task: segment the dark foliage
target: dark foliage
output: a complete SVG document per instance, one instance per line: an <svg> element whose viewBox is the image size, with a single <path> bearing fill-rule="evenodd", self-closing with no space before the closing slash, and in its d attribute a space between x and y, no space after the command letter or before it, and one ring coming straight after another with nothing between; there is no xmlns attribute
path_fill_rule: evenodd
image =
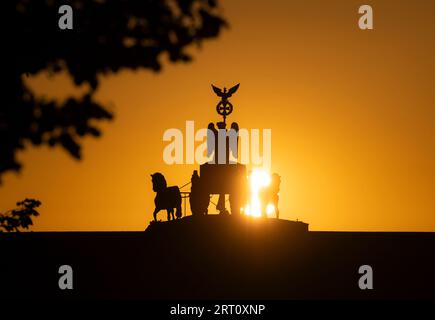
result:
<svg viewBox="0 0 435 320"><path fill-rule="evenodd" d="M31 199L26 199L17 203L18 208L8 211L4 213L0 213L0 232L4 231L9 232L19 232L21 228L28 229L30 225L33 225L32 218L37 216L40 214L34 209L41 205L41 202L39 200Z"/></svg>
<svg viewBox="0 0 435 320"><path fill-rule="evenodd" d="M118 71L122 68L134 69L145 68L157 71L161 71L161 54L166 53L171 62L188 62L193 58L185 51L188 45L199 44L205 39L216 37L225 25L215 1L189 0L85 0L63 1L58 0L44 1L16 0L13 4L5 4L2 12L5 16L13 17L13 35L11 39L5 39L3 43L12 43L5 51L10 61L3 75L7 82L3 104L0 108L0 175L9 170L19 171L21 165L16 158L17 151L31 145L61 146L75 158L81 159L80 139L85 136L98 136L102 133L96 124L102 120L110 120L114 116L105 107L94 100L94 93L98 86L98 76ZM26 85L25 80L27 76L38 74L41 70L53 73L66 72L71 76L77 86L87 84L90 88L88 93L80 99L71 98L61 103L37 97ZM73 9L73 30L62 30L58 27L59 7L68 3Z"/></svg>

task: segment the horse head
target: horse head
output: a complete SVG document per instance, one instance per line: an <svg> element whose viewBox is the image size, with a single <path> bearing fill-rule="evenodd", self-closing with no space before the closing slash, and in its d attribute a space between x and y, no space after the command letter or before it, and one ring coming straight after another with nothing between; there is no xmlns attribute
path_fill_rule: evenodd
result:
<svg viewBox="0 0 435 320"><path fill-rule="evenodd" d="M167 187L167 183L165 178L162 173L156 172L158 173L151 174L153 187L153 191L155 192L159 192L165 190Z"/></svg>

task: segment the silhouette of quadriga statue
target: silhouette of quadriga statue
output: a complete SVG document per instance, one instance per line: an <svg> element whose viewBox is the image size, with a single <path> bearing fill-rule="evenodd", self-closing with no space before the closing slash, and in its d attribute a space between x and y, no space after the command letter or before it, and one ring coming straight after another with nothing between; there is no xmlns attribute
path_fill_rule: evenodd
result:
<svg viewBox="0 0 435 320"><path fill-rule="evenodd" d="M175 215L177 219L181 218L182 214L181 206L182 202L181 194L178 186L172 186L168 187L165 177L160 173L151 174L152 179L153 189L156 193L156 196L154 200L155 204L155 209L153 215L155 221L157 221L157 213L161 210L167 210L167 217L168 221L175 219L174 214L174 209L176 209Z"/></svg>

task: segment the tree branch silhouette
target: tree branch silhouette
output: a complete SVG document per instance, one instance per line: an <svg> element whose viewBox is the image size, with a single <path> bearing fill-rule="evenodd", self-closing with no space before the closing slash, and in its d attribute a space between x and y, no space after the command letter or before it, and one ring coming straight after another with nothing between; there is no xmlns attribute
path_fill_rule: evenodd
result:
<svg viewBox="0 0 435 320"><path fill-rule="evenodd" d="M8 69L5 101L0 110L0 176L10 170L19 171L21 166L16 157L17 151L32 145L60 145L75 158L81 159L81 139L85 136L101 136L97 123L103 120L112 120L113 114L93 99L99 83L99 76L118 71L123 68L132 69L144 68L159 72L162 68L161 59L162 54L167 54L171 62L189 62L193 57L185 51L188 46L194 44L200 45L205 39L217 37L226 23L215 0L149 0L145 1L125 0L82 0L68 1L73 9L73 30L61 30L58 26L59 13L58 8L65 3L59 0L43 1L17 0L15 6L5 5L8 14L14 17L14 44L10 47L13 67ZM37 97L26 85L26 76L35 75L42 71L47 71L51 73L68 72L76 85L88 84L91 90L79 99L71 97L65 102L47 101Z"/></svg>
<svg viewBox="0 0 435 320"><path fill-rule="evenodd" d="M10 210L4 213L0 213L0 232L6 231L7 232L20 232L20 228L28 229L30 225L33 225L32 217L35 217L39 215L38 211L34 208L40 207L41 203L39 200L31 199L26 198L26 199L17 203L18 208L16 209Z"/></svg>

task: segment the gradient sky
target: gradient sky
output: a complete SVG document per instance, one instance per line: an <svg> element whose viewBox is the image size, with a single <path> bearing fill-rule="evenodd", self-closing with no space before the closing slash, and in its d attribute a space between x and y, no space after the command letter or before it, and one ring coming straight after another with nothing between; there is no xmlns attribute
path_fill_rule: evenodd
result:
<svg viewBox="0 0 435 320"><path fill-rule="evenodd" d="M193 120L203 127L219 118L215 111L217 98L211 90L210 83L225 87L241 82L240 89L232 99L235 109L229 119L246 128L272 128L272 171L281 174L280 210L282 218L302 220L310 224L310 230L377 231L435 231L435 2L426 0L410 1L312 1L259 1L227 0L220 3L231 26L218 39L206 42L201 48L191 47L196 59L190 64L166 64L162 73L124 71L101 79L97 98L115 112L116 119L103 125L103 137L84 139L83 161L76 161L60 149L30 148L18 155L24 166L20 174L7 173L0 189L0 210L7 210L26 196L42 200L41 216L35 219L34 231L99 230L143 230L152 218L154 195L149 174L158 171L164 173L170 185L182 185L189 180L195 165L165 165L162 159L164 131L169 128L184 128L186 120ZM52 77L42 74L28 81L38 94L62 99L72 94L80 96L87 88L75 89L66 75ZM362 31L357 27L359 5L372 4L374 11L374 31Z"/></svg>

